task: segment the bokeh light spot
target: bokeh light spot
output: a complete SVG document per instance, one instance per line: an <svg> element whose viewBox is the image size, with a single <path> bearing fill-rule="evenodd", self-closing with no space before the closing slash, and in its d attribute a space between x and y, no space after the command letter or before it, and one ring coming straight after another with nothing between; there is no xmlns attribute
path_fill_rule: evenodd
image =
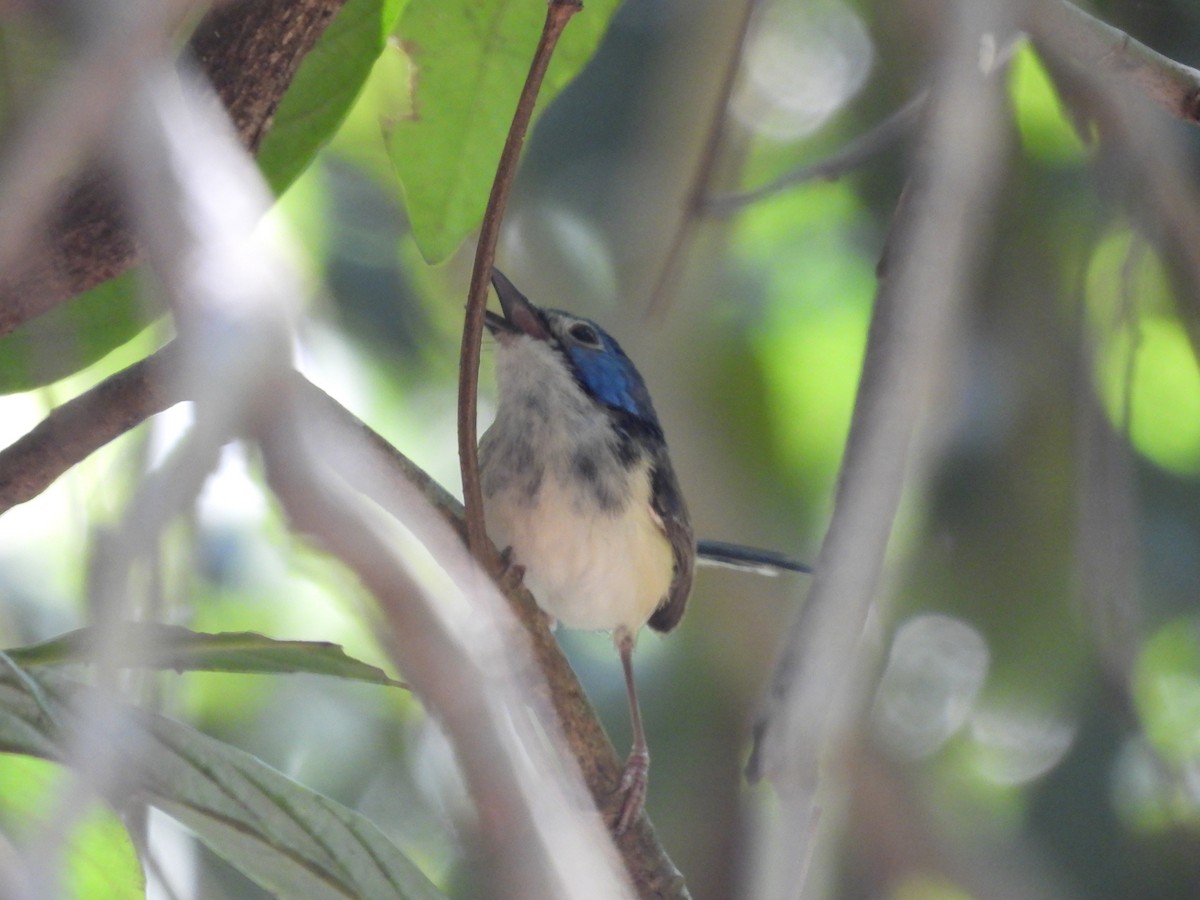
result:
<svg viewBox="0 0 1200 900"><path fill-rule="evenodd" d="M940 614L913 617L898 628L893 640L888 662L877 692L872 713L875 730L885 744L901 756L916 759L933 753L967 721L984 683L989 665L989 653L986 642L977 630L961 620Z"/></svg>
<svg viewBox="0 0 1200 900"><path fill-rule="evenodd" d="M744 79L732 101L733 115L744 127L761 135L783 141L794 140L814 132L859 91L871 69L874 48L861 21L853 11L837 1L799 5L772 4L758 17L748 46Z"/></svg>

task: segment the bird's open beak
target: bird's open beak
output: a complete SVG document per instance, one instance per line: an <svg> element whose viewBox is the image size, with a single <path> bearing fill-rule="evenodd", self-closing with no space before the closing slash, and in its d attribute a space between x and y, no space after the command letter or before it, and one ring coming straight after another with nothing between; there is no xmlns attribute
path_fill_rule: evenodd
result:
<svg viewBox="0 0 1200 900"><path fill-rule="evenodd" d="M522 333L539 340L548 340L549 333L540 311L514 286L501 271L493 267L491 281L499 298L504 315L502 316L491 311L486 312L485 324L492 334L507 333Z"/></svg>

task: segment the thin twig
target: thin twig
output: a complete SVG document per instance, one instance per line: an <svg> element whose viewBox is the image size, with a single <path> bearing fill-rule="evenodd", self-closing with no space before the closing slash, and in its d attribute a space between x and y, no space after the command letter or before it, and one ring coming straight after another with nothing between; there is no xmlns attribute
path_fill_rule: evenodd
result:
<svg viewBox="0 0 1200 900"><path fill-rule="evenodd" d="M545 73L559 37L573 15L582 8L582 0L550 0L542 33L531 63L500 158L480 230L468 293L460 357L458 411L458 434L461 475L466 515L468 543L473 554L487 565L493 565L486 552L489 545L483 518L482 493L478 469L477 430L477 396L483 326L488 291L500 226L522 147Z"/></svg>
<svg viewBox="0 0 1200 900"><path fill-rule="evenodd" d="M867 132L848 143L833 155L817 162L800 166L757 188L748 191L713 194L704 201L703 210L711 215L722 216L732 214L746 206L793 186L816 180L834 180L868 162L891 147L914 129L926 105L927 91L921 92Z"/></svg>
<svg viewBox="0 0 1200 900"><path fill-rule="evenodd" d="M679 220L660 268L658 277L647 302L647 316L658 316L667 306L671 286L676 280L683 258L691 240L698 215L702 209L722 147L727 112L741 66L741 60L754 13L758 5L757 0L745 0L734 40L711 111L706 138L681 211Z"/></svg>

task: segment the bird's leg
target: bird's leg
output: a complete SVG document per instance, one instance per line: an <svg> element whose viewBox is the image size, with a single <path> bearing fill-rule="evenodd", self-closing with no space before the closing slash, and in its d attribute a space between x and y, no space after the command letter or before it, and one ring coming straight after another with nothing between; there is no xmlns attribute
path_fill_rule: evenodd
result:
<svg viewBox="0 0 1200 900"><path fill-rule="evenodd" d="M649 764L650 760L637 697L632 665L632 655L634 644L634 635L626 629L622 628L617 631L615 641L624 670L633 736L633 745L623 770L619 788L623 798L615 830L618 835L625 832L642 811L647 792Z"/></svg>

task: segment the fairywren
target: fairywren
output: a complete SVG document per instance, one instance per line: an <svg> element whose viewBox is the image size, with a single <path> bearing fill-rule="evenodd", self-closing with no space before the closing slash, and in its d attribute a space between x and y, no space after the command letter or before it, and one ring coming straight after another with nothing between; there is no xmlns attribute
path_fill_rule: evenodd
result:
<svg viewBox="0 0 1200 900"><path fill-rule="evenodd" d="M594 322L562 311L536 307L497 269L491 275L504 315L488 312L485 325L495 338L498 405L495 422L482 437L479 453L486 525L490 538L524 569L524 582L545 612L569 628L612 631L624 670L633 732L633 746L623 771L619 790L624 794L616 826L617 834L626 830L642 810L647 790L649 756L637 700L631 660L635 639L643 624L665 633L680 623L691 590L698 549L661 427L643 379L616 341ZM738 567L805 568L784 557L727 544L705 544L712 561Z"/></svg>

